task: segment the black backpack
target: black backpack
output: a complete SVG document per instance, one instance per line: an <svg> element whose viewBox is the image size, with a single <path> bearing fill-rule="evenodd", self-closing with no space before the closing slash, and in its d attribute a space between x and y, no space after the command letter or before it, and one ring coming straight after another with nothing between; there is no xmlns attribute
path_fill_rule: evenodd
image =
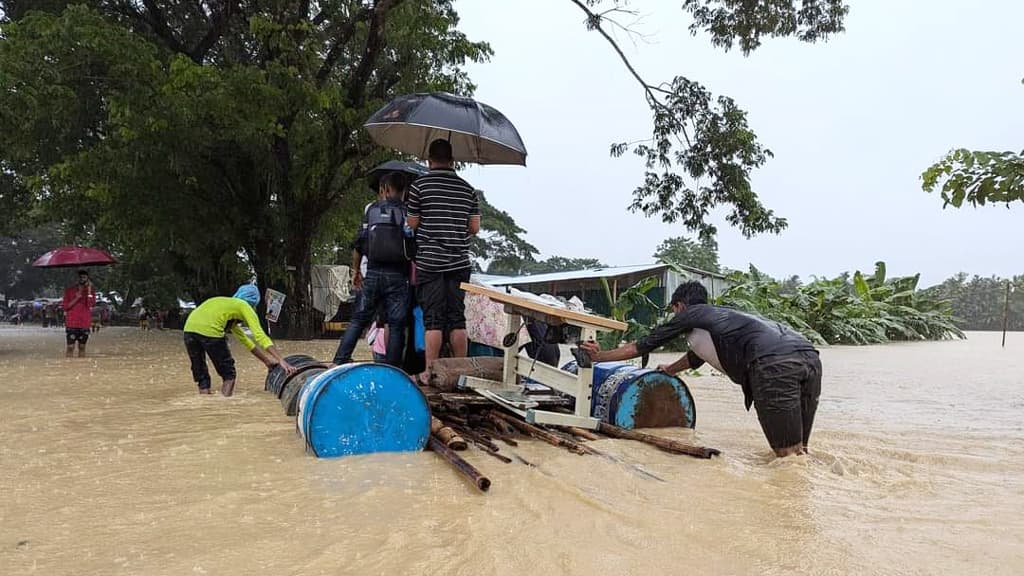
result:
<svg viewBox="0 0 1024 576"><path fill-rule="evenodd" d="M370 206L366 214L367 222L367 235L366 239L367 249L366 256L370 262L394 265L406 264L414 257L414 245L411 238L406 237L403 230L406 223L406 215L404 207L396 202L378 202Z"/></svg>

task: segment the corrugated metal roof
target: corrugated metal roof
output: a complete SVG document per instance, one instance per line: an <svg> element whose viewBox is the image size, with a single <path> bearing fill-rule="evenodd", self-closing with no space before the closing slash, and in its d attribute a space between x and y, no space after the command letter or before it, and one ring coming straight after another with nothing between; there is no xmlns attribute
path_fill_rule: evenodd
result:
<svg viewBox="0 0 1024 576"><path fill-rule="evenodd" d="M645 272L658 271L668 268L666 264L647 264L639 265L599 268L595 269L563 272L538 274L514 277L495 277L496 279L486 282L494 286L519 285L602 278L610 278Z"/></svg>
<svg viewBox="0 0 1024 576"><path fill-rule="evenodd" d="M511 279L512 277L508 276L477 273L473 273L471 276L471 280L478 281L484 284L493 285L499 285L495 283L498 282Z"/></svg>

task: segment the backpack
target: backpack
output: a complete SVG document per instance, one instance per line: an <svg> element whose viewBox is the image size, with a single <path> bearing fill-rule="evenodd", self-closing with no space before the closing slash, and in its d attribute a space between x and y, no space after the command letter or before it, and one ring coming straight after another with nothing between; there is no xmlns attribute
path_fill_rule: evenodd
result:
<svg viewBox="0 0 1024 576"><path fill-rule="evenodd" d="M411 238L407 238L404 231L406 216L404 207L396 202L379 202L370 206L366 213L367 224L367 235L366 239L367 249L366 255L369 261L374 263L395 265L408 264L413 256L414 248Z"/></svg>

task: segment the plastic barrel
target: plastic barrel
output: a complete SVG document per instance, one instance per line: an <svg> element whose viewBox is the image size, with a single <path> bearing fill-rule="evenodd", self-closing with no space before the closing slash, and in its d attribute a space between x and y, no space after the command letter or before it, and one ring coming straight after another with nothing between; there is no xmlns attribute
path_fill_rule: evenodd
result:
<svg viewBox="0 0 1024 576"><path fill-rule="evenodd" d="M318 457L333 457L382 452L420 451L426 446L430 432L430 410L425 396L406 373L390 365L371 363L352 363L329 369L307 382L299 394L297 417L297 428L304 441L308 452Z"/></svg>
<svg viewBox="0 0 1024 576"><path fill-rule="evenodd" d="M310 381L328 369L327 365L319 364L311 364L301 367L287 379L279 397L281 403L285 410L286 415L294 417L297 413L298 397L306 383Z"/></svg>
<svg viewBox="0 0 1024 576"><path fill-rule="evenodd" d="M284 370L279 367L275 367L268 371L265 383L265 390L270 392L279 397L289 377ZM299 354L287 356L284 358L288 363L297 368L301 368L308 365L315 365L320 363L310 356Z"/></svg>
<svg viewBox="0 0 1024 576"><path fill-rule="evenodd" d="M591 411L593 417L613 425L628 429L641 428L675 427L694 428L696 420L695 402L686 384L676 376L649 369L642 369L623 362L609 362L594 364L594 380ZM576 362L570 362L561 369L576 374L577 370Z"/></svg>
<svg viewBox="0 0 1024 576"><path fill-rule="evenodd" d="M413 307L413 322L414 346L416 351L421 352L425 350L425 327L422 308L418 306Z"/></svg>

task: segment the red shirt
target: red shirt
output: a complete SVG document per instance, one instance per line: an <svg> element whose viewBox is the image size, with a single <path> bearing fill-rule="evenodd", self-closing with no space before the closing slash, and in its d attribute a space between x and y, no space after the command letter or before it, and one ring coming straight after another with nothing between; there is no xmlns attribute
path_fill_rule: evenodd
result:
<svg viewBox="0 0 1024 576"><path fill-rule="evenodd" d="M87 295L78 299L72 306L71 302L79 295L82 288L79 284L67 288L64 293L63 301L66 317L65 322L66 328L75 329L89 329L91 326L91 309L95 304L96 299L94 291L90 288Z"/></svg>

